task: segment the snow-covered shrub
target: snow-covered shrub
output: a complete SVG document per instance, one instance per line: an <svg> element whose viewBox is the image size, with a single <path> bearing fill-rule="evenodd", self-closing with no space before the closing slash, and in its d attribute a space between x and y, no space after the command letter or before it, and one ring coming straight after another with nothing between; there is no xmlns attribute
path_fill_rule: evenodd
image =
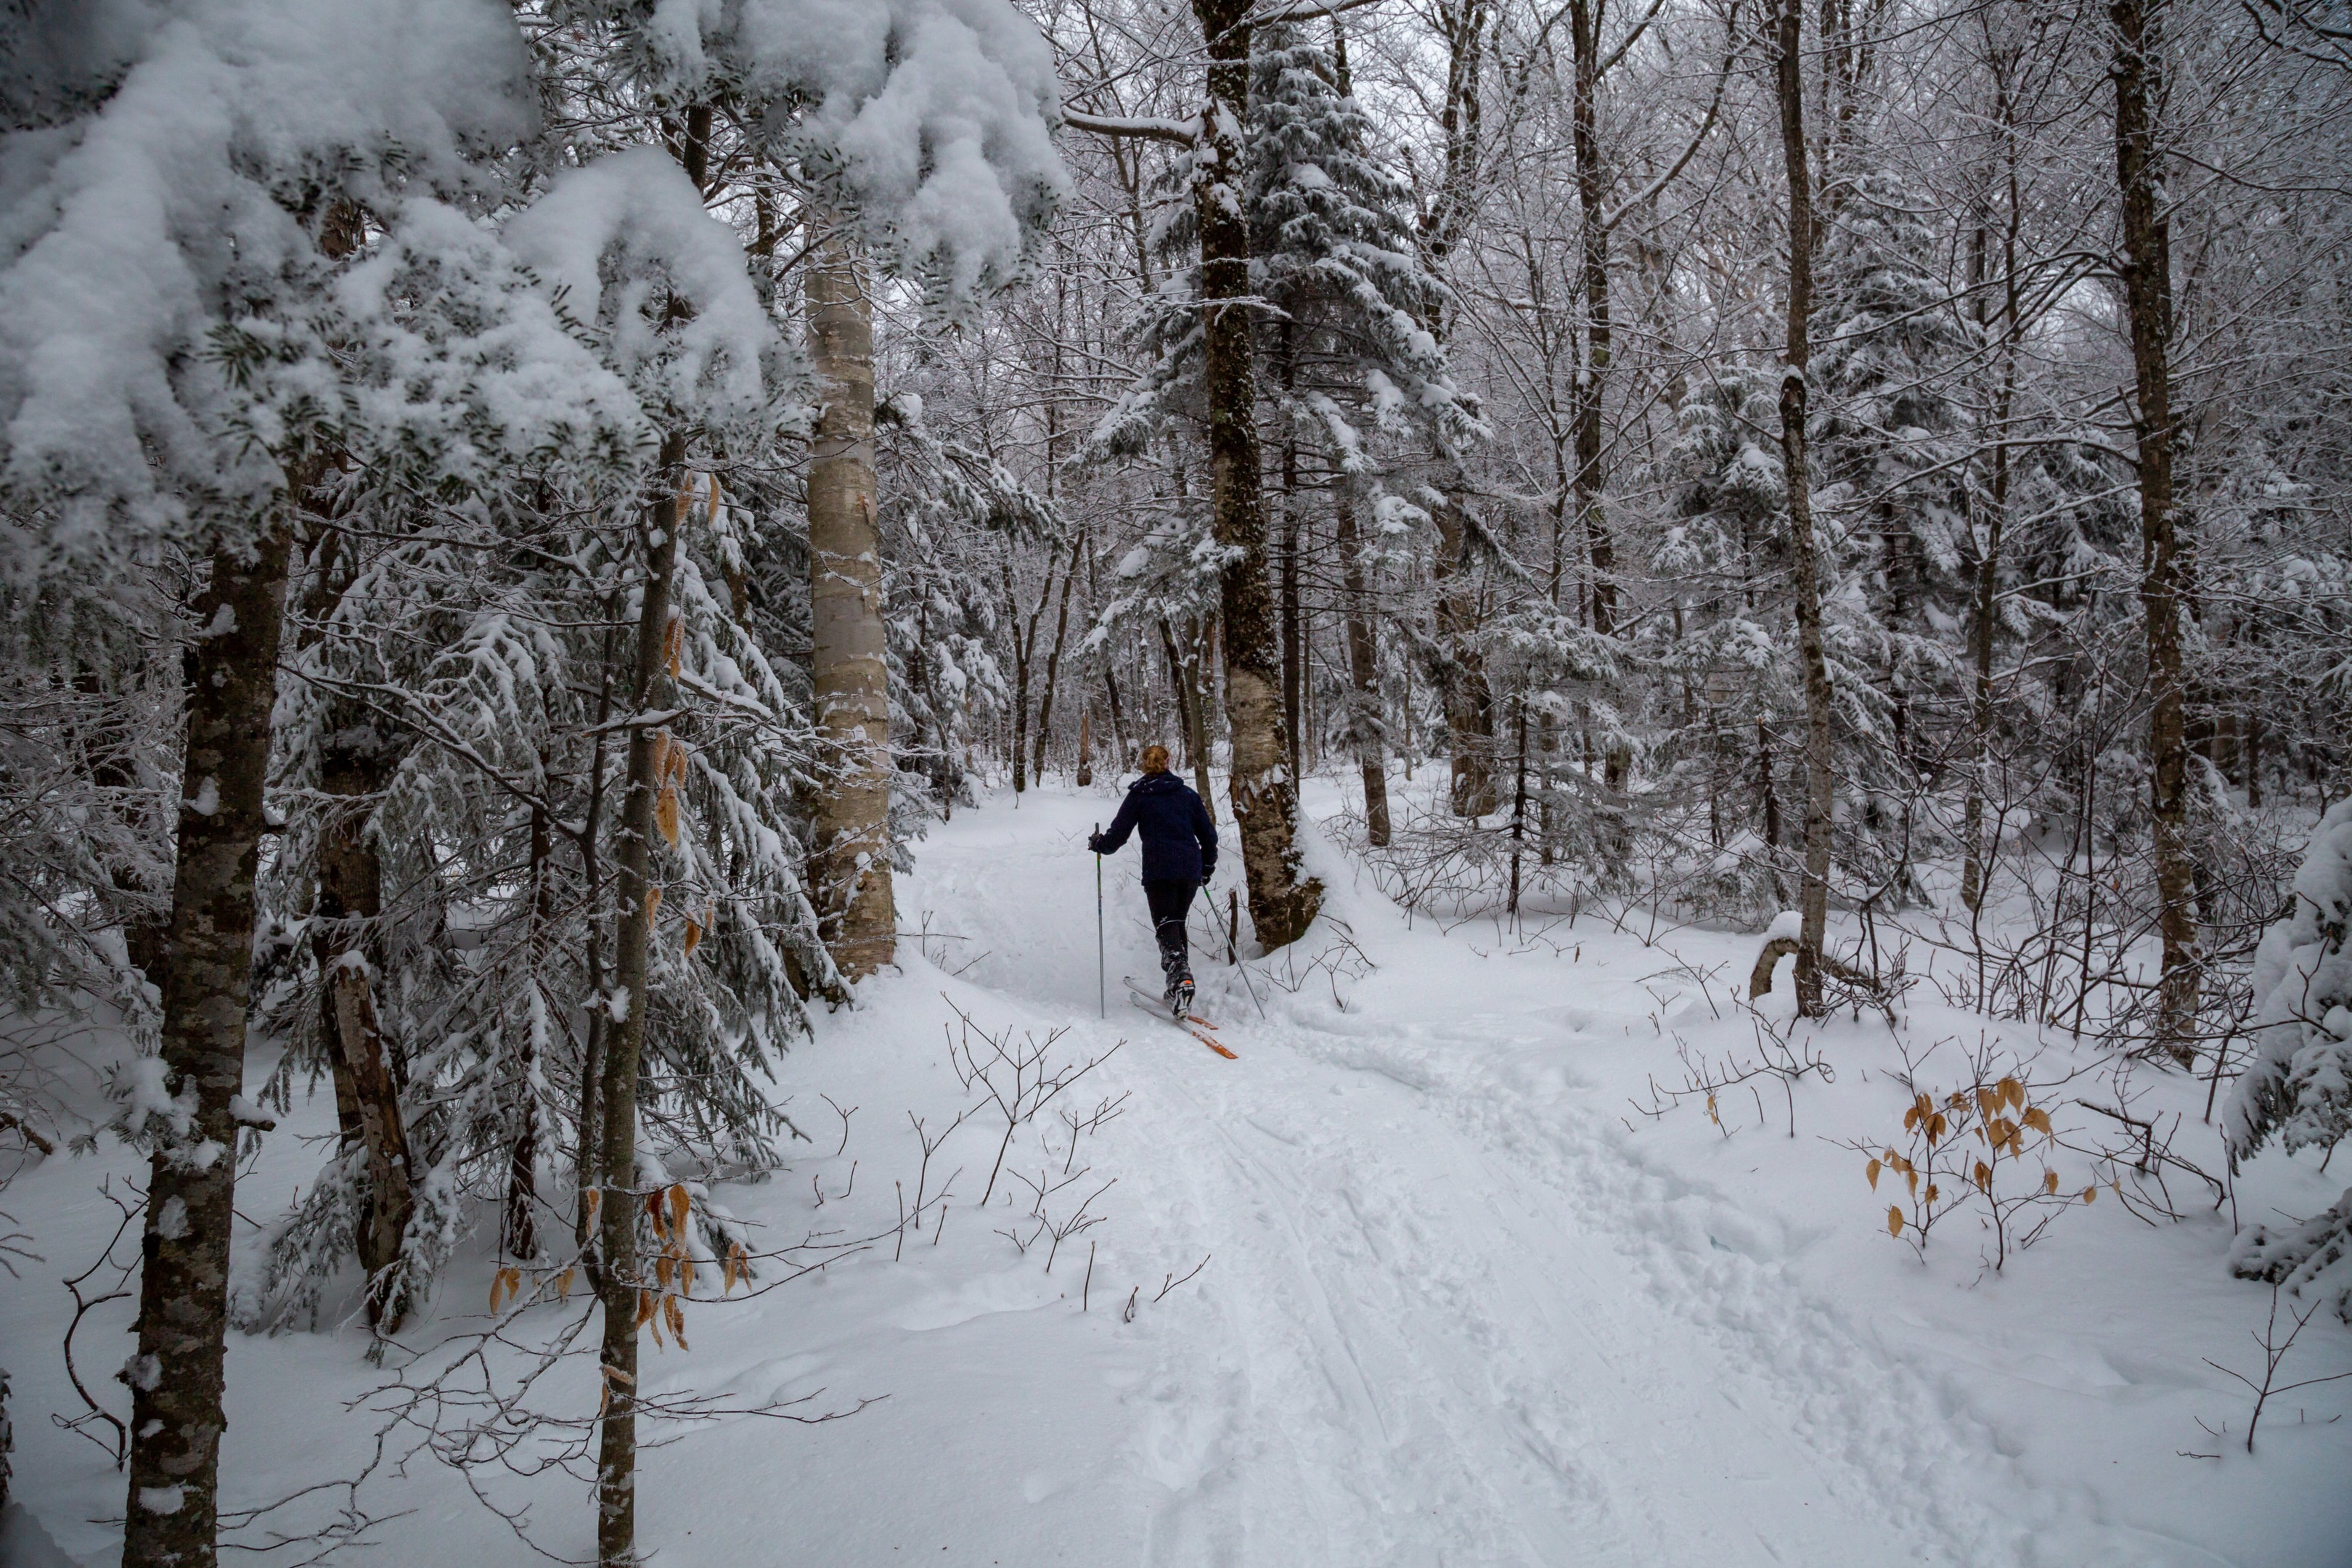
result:
<svg viewBox="0 0 2352 1568"><path fill-rule="evenodd" d="M2352 1130L2352 798L2330 807L2321 821L2293 887L2291 907L2265 932L2256 954L2253 986L2258 1005L2252 1029L2255 1058L2237 1084L2225 1111L2223 1135L2233 1166L2257 1152L2274 1134L2285 1150L2332 1149ZM2256 1226L2242 1238L2232 1260L2236 1273L2332 1298L2340 1314L2352 1322L2352 1190L2328 1210L2295 1226Z"/></svg>

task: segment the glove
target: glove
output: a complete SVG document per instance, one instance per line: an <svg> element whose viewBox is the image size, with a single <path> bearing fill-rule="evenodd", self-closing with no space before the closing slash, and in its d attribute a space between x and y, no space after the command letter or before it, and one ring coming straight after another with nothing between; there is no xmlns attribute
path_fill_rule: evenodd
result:
<svg viewBox="0 0 2352 1568"><path fill-rule="evenodd" d="M1090 852L1099 855L1107 852L1103 840L1103 836L1099 833L1094 833L1089 836L1087 846Z"/></svg>
<svg viewBox="0 0 2352 1568"><path fill-rule="evenodd" d="M1202 871L1202 886L1205 887L1213 880L1217 863L1213 858L1203 861Z"/></svg>

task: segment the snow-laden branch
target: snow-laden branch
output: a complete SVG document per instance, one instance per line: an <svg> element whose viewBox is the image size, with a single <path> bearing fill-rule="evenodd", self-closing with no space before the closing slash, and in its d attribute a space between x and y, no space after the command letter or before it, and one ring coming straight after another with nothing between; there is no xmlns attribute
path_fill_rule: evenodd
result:
<svg viewBox="0 0 2352 1568"><path fill-rule="evenodd" d="M1197 144L1201 128L1198 120L1181 121L1164 118L1097 116L1065 108L1061 116L1065 126L1108 137L1157 140L1188 147Z"/></svg>

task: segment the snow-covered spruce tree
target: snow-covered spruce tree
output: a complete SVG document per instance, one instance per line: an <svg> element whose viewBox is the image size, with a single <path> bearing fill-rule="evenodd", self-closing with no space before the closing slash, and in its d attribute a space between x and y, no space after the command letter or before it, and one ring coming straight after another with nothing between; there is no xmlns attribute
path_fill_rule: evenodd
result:
<svg viewBox="0 0 2352 1568"><path fill-rule="evenodd" d="M1341 36L1290 22L1257 29L1253 52L1245 189L1255 291L1269 307L1257 328L1258 360L1278 438L1283 510L1279 558L1286 721L1295 768L1300 753L1306 668L1299 588L1306 491L1328 494L1339 561L1349 675L1342 732L1361 770L1370 841L1384 844L1389 835L1376 638L1360 520L1401 530L1417 511L1389 492L1372 441L1402 437L1456 448L1480 434L1474 407L1457 391L1442 348L1423 324L1433 315L1436 285L1423 269L1409 223L1411 191L1372 156L1370 121L1349 89Z"/></svg>
<svg viewBox="0 0 2352 1568"><path fill-rule="evenodd" d="M834 784L815 803L820 907L834 924L836 953L854 975L887 961L890 946L887 634L875 523L870 266L911 282L935 309L958 311L1022 271L1028 246L1065 185L1047 131L1059 97L1051 57L1033 25L1003 0L902 0L847 8L814 0L746 0L704 8L688 24L645 0L575 0L562 14L611 39L613 68L638 103L667 107L674 139L713 138L728 162L751 161L778 175L801 201L814 259L802 279L810 353L820 372L820 414L804 489L812 531L812 671Z"/></svg>
<svg viewBox="0 0 2352 1568"><path fill-rule="evenodd" d="M14 873L0 884L0 993L20 1010L79 1010L94 999L110 1001L136 1033L152 1035L172 876L171 802L176 781L157 764L173 751L180 719L174 601L162 575L139 575L91 594L76 582L53 580L8 593L0 609L0 853Z"/></svg>
<svg viewBox="0 0 2352 1568"><path fill-rule="evenodd" d="M604 872L619 859L613 734L628 603L641 582L632 531L613 526L649 447L646 418L621 378L639 373L601 311L580 330L613 363L583 369L572 395L610 401L624 439L602 461L530 464L510 489L432 512L429 530L345 514L310 563L295 601L296 687L280 739L289 829L271 882L285 976L268 1012L294 1044L278 1078L331 1071L344 1127L337 1155L273 1237L265 1272L239 1308L248 1321L277 1325L310 1310L341 1256L355 1248L370 1279L370 1317L418 1301L476 1212L499 1213L503 1250L529 1260L555 1206L541 1193L540 1163L594 1123L609 907ZM804 693L772 668L722 594L738 522L708 471L693 479L673 591L673 679L680 692L659 873L673 915L656 930L642 1118L668 1169L704 1173L762 1167L776 1120L753 1079L802 1021L798 985L837 988L801 887L799 813L811 756ZM562 187L509 227L551 270L541 226L571 224L596 195ZM760 462L776 429L735 416L735 447L710 446L706 461ZM758 323L745 287L704 303L714 331ZM671 228L732 243L694 211L690 191L668 213ZM740 268L706 268L713 290ZM633 212L639 234L661 226Z"/></svg>
<svg viewBox="0 0 2352 1568"><path fill-rule="evenodd" d="M2252 985L2258 1006L2251 1027L2255 1057L2236 1085L2223 1116L2223 1136L2234 1168L2275 1136L2285 1150L2332 1149L2352 1133L2352 799L2339 801L2324 815L2293 886L2291 908L2264 933L2255 961ZM2232 1258L2235 1272L2330 1300L2339 1314L2352 1323L2352 1188L2334 1206L2297 1226L2256 1225L2242 1236Z"/></svg>
<svg viewBox="0 0 2352 1568"><path fill-rule="evenodd" d="M1001 537L1053 540L1061 531L1052 510L999 460L928 426L921 398L909 395L891 397L878 412L877 440L885 573L890 613L889 656L897 756L901 770L926 782L929 805L943 814L975 803L966 773L965 755L1013 698L992 646L1000 621L996 598L986 590L992 552Z"/></svg>
<svg viewBox="0 0 2352 1568"><path fill-rule="evenodd" d="M1297 846L1297 792L1283 706L1283 648L1269 574L1262 432L1259 426L1252 240L1247 193L1255 28L1248 0L1194 0L1192 11L1206 47L1207 67L1201 111L1184 125L1159 123L1141 132L1183 144L1173 173L1190 187L1191 208L1160 239L1172 254L1194 253L1192 267L1176 267L1160 290L1161 305L1188 301L1200 319L1193 328L1164 308L1151 330L1162 342L1154 363L1096 428L1095 448L1132 453L1180 400L1197 409L1207 447L1210 514L1218 565L1218 626L1231 751L1228 780L1255 930L1268 949L1294 942L1311 924L1321 904L1322 885L1305 871ZM1136 128L1094 119L1081 123L1113 134L1134 133Z"/></svg>
<svg viewBox="0 0 2352 1568"><path fill-rule="evenodd" d="M1656 658L1661 675L1693 692L1690 718L1659 737L1655 760L1671 778L1703 795L1706 811L1705 866L1693 868L1689 896L1701 910L1754 921L1788 906L1794 886L1790 731L1801 712L1803 698L1793 659L1793 626L1784 589L1787 558L1782 458L1766 438L1778 417L1776 381L1760 370L1732 364L1691 386L1677 412L1677 434L1658 468L1676 517L1658 536L1649 564L1654 573L1676 583L1685 599L1680 629L1654 622L1635 643Z"/></svg>
<svg viewBox="0 0 2352 1568"><path fill-rule="evenodd" d="M87 584L191 562L183 767L162 981L161 1049L128 1079L125 1130L152 1148L143 1247L124 1562L142 1564L214 1562L224 1327L247 1005L264 782L288 563L331 473L457 494L509 455L471 446L436 451L414 445L404 391L437 370L438 352L399 366L392 396L373 395L346 351L381 322L383 300L343 292L345 280L391 234L467 234L485 185L482 155L528 129L522 47L509 13L471 0L429 0L363 9L299 2L261 7L217 0L165 14L106 5L46 20L90 47L54 48L36 58L78 63L100 54L115 67L36 94L62 122L8 132L13 178L0 226L0 502L16 577ZM501 345L499 363L529 373L540 349L576 364L563 344L521 333ZM454 336L508 330L509 322L460 317Z"/></svg>
<svg viewBox="0 0 2352 1568"><path fill-rule="evenodd" d="M1963 560L1962 413L1956 394L1978 348L1977 334L1934 271L1939 237L1885 176L1865 171L1849 176L1822 247L1814 374L1821 395L1813 423L1825 540L1842 534L1863 589L1832 598L1825 637L1838 663L1839 718L1859 731L1843 738L1847 799L1834 824L1838 861L1845 875L1899 906L1916 894L1915 862L1932 827L1910 805L1932 754L1927 719L1953 696L1958 660L1946 629L1962 621L1968 593Z"/></svg>
<svg viewBox="0 0 2352 1568"><path fill-rule="evenodd" d="M874 528L870 264L910 280L936 310L956 312L1017 275L1065 181L1047 131L1058 100L1051 56L1031 23L1003 0L903 0L848 8L814 0L738 0L685 15L638 0L581 0L560 7L562 18L604 46L616 100L656 109L697 202L722 187L728 167L749 164L783 177L801 196L809 241L824 251L803 291L822 382L807 494L813 647L834 651L811 668L819 724L835 735L816 804L819 907L842 921L834 931L845 970L860 974L888 957L891 928L887 775L887 631ZM602 1068L599 1274L606 1389L598 1459L599 1558L634 1563L637 1336L654 1295L636 1254L635 1104L656 889L647 877L656 767L671 754L654 723L632 721L615 890L619 912L611 993L616 1022ZM634 668L623 701L639 721L661 685L683 500L667 521L656 493L642 530L646 588L639 599ZM695 419L663 416L661 468L680 487L687 460L706 437ZM700 318L648 324L656 339L697 329ZM615 318L641 312L641 291L624 301ZM765 319L740 350L772 330Z"/></svg>

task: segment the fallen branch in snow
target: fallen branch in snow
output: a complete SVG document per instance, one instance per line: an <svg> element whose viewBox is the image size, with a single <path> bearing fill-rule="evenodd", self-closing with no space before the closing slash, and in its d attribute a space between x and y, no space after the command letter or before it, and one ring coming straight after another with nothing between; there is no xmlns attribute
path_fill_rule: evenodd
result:
<svg viewBox="0 0 2352 1568"><path fill-rule="evenodd" d="M2140 1201L2167 1219L2182 1219L2162 1175L2167 1166L2171 1166L2207 1184L2212 1189L2215 1210L2227 1201L2228 1190L2225 1183L2174 1152L2171 1146L2183 1118L2176 1113L2172 1129L2158 1140L2156 1122L2077 1098L2072 1103L2133 1129L2137 1145L2137 1153L2101 1147L2087 1150L2070 1142L2063 1146L2084 1152L2093 1152L2119 1167L2127 1160L2136 1177L2155 1180L2162 1198L2149 1196L2143 1181L2135 1181ZM2137 1217L2146 1219L2116 1185L2117 1196Z"/></svg>
<svg viewBox="0 0 2352 1568"><path fill-rule="evenodd" d="M1833 1012L1841 1005L1853 1005L1858 1018L1861 1006L1866 1004L1883 1012L1891 1025L1896 1017L1896 1002L1910 984L1904 977L1899 959L1894 972L1887 979L1851 964L1824 948L1819 964L1826 979L1836 984L1826 988L1825 1011ZM1770 936L1761 947L1750 973L1748 997L1751 1002L1770 994L1779 961L1797 955L1801 944L1796 937L1784 934Z"/></svg>
<svg viewBox="0 0 2352 1568"><path fill-rule="evenodd" d="M1166 1278L1160 1289L1154 1299L1155 1304L1165 1298L1174 1288L1187 1282L1200 1273L1213 1254L1204 1254L1203 1258L1183 1276L1176 1277L1171 1274Z"/></svg>

